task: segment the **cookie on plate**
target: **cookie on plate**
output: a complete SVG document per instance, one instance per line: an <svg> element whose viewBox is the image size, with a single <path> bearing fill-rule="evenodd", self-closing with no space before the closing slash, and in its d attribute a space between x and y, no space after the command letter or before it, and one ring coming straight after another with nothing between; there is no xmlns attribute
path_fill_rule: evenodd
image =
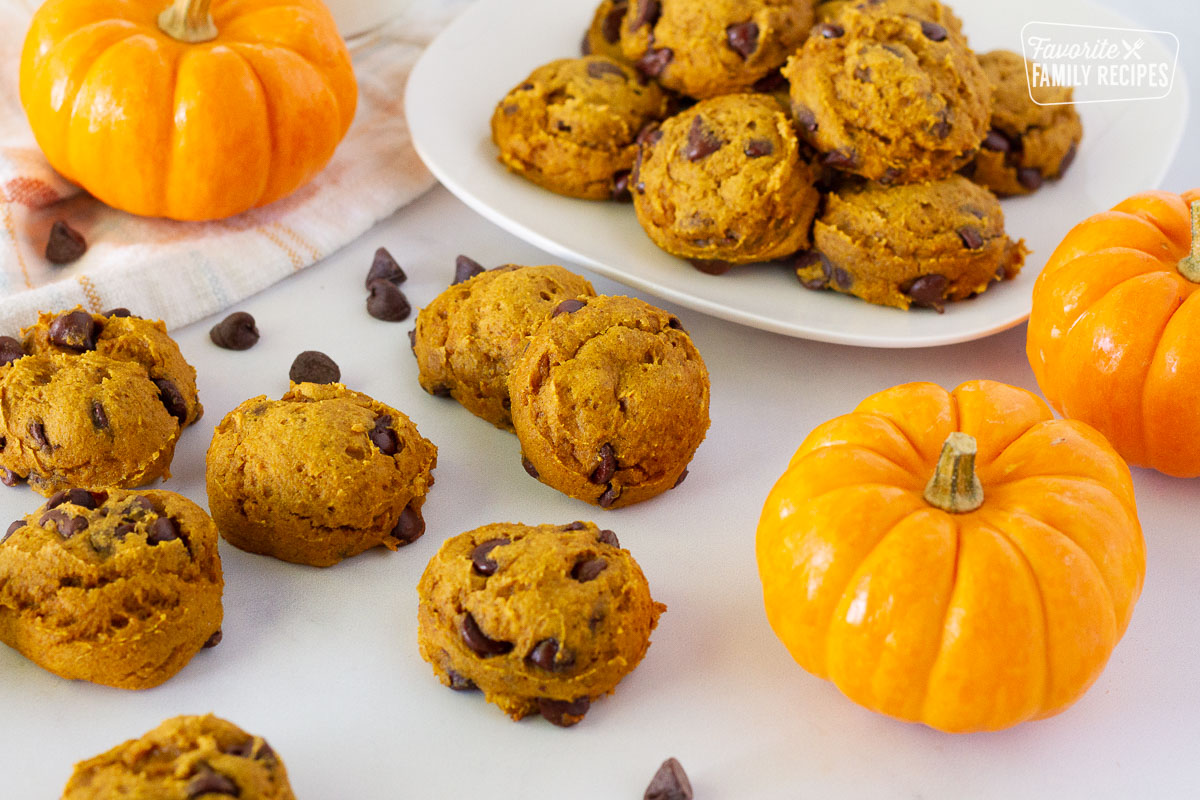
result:
<svg viewBox="0 0 1200 800"><path fill-rule="evenodd" d="M77 764L63 792L62 800L112 800L119 797L135 800L218 800L227 796L242 800L295 800L283 762L263 738L247 733L232 723L209 714L201 716L180 716L169 719L137 739L129 740L100 755Z"/></svg>
<svg viewBox="0 0 1200 800"><path fill-rule="evenodd" d="M40 666L60 676L126 689L142 689L159 685L177 673L221 629L223 580L215 525L202 508L172 491L72 490L56 493L40 509L10 525L0 545L0 639Z"/></svg>
<svg viewBox="0 0 1200 800"><path fill-rule="evenodd" d="M634 205L640 224L655 244L672 254L691 260L702 271L721 272L736 264L765 261L788 256L808 245L810 228L820 197L814 186L815 172L804 154L787 114L770 95L743 93L708 99L665 121L657 130L644 133L634 175Z"/></svg>
<svg viewBox="0 0 1200 800"><path fill-rule="evenodd" d="M587 521L562 525L490 524L448 539L431 560L419 582L419 650L444 685L461 690L476 688L515 720L537 712L557 726L577 724L597 698L613 692L617 684L639 664L649 645L649 637L665 607L652 599L645 576L629 552L621 548L614 533Z"/></svg>
<svg viewBox="0 0 1200 800"><path fill-rule="evenodd" d="M565 301L554 316L534 334L513 367L509 380L513 423L521 445L526 471L546 484L570 496L609 509L647 500L678 485L685 477L689 461L704 438L709 424L709 379L705 364L677 317L633 297L605 296Z"/></svg>
<svg viewBox="0 0 1200 800"><path fill-rule="evenodd" d="M537 68L498 103L491 120L492 138L499 150L499 159L507 168L544 188L563 195L587 199L628 199L627 181L636 153L636 136L645 125L667 115L667 97L656 84L642 82L632 67L600 55L571 59L560 59Z"/></svg>
<svg viewBox="0 0 1200 800"><path fill-rule="evenodd" d="M437 448L421 436L407 415L340 384L298 383L277 401L261 396L244 401L217 425L207 455L206 484L210 510L222 537L240 549L298 563L326 567L379 545L394 550L417 539L426 527L420 511L433 480L431 470L436 466Z"/></svg>
<svg viewBox="0 0 1200 800"><path fill-rule="evenodd" d="M1083 134L1080 118L1072 103L1073 91L1072 87L1034 86L1032 99L1026 71L1031 67L1020 54L999 49L978 57L995 88L991 127L974 162L963 169L963 174L1001 196L1030 194L1040 188L1045 181L1060 178L1073 161Z"/></svg>
<svg viewBox="0 0 1200 800"><path fill-rule="evenodd" d="M665 87L695 98L709 98L724 94L749 91L756 83L778 69L807 36L813 20L812 0L631 0L621 30L621 45L624 54L644 76L656 79Z"/></svg>
<svg viewBox="0 0 1200 800"><path fill-rule="evenodd" d="M807 289L829 289L854 295L873 303L906 309L913 305L942 309L947 301L960 300L986 290L994 282L1011 279L1020 271L1026 252L1023 241L1013 242L1005 233L1003 211L993 194L957 174L941 181L888 187L874 183L836 191L828 195L826 209L814 224L814 250L797 258L797 276Z"/></svg>
<svg viewBox="0 0 1200 800"><path fill-rule="evenodd" d="M524 348L530 335L543 324L562 301L596 295L589 281L556 265L531 266L503 265L450 286L419 312L411 345L419 367L418 381L431 394L449 395L474 414L502 429L513 430L507 380L513 362Z"/></svg>

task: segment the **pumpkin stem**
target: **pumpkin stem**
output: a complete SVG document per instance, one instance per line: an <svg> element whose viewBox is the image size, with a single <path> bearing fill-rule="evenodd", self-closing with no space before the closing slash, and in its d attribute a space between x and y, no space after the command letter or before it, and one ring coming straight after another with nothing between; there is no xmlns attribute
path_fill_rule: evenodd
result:
<svg viewBox="0 0 1200 800"><path fill-rule="evenodd" d="M924 497L931 505L951 513L966 513L977 509L984 503L983 490L974 469L977 444L972 436L959 432L952 432L947 438L943 446L936 469L925 489Z"/></svg>
<svg viewBox="0 0 1200 800"><path fill-rule="evenodd" d="M158 17L159 28L168 35L177 40L188 43L201 43L216 39L218 32L209 10L211 0L175 0Z"/></svg>
<svg viewBox="0 0 1200 800"><path fill-rule="evenodd" d="M1200 200L1196 200L1191 205L1191 226L1192 230L1191 247L1191 252L1180 261L1177 268L1181 275L1193 283L1200 283Z"/></svg>

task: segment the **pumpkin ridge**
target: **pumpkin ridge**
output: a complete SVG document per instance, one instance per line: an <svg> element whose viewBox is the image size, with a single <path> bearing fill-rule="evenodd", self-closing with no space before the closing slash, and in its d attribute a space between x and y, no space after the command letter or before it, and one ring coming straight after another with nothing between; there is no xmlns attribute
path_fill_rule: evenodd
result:
<svg viewBox="0 0 1200 800"><path fill-rule="evenodd" d="M874 417L884 422L898 433L902 440L907 443L911 451L916 456L916 460L923 465L928 467L928 460L918 447L909 434L905 431L890 418L885 415L874 413L864 415Z"/></svg>
<svg viewBox="0 0 1200 800"><path fill-rule="evenodd" d="M941 623L938 627L938 641L933 650L934 655L929 665L921 696L916 706L920 711L917 721L922 721L928 717L926 706L932 692L936 665L941 656L950 615L954 606L954 598L958 586L963 534L961 520L954 515L944 512L942 513L950 517L955 529L955 544L954 561L950 581L950 588L947 593L945 606L942 611Z"/></svg>
<svg viewBox="0 0 1200 800"><path fill-rule="evenodd" d="M251 60L245 56L241 49L246 43L235 41L223 43L240 60L258 85L266 118L266 131L269 143L268 149L269 159L263 184L251 208L261 207L264 196L271 187L272 178L276 170L278 150L278 142L275 124L275 115L273 105L273 97ZM319 75L320 74L307 59L302 60Z"/></svg>

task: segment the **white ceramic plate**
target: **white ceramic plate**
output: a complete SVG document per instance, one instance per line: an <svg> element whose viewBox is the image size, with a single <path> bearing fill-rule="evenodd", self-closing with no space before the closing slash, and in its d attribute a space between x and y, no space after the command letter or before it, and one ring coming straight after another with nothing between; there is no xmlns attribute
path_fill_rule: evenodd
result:
<svg viewBox="0 0 1200 800"><path fill-rule="evenodd" d="M1033 252L1020 276L971 301L950 305L943 315L925 309L906 313L828 292L806 292L788 270L776 265L742 266L723 276L708 276L655 247L643 232L629 206L570 199L547 192L506 171L497 161L489 130L490 114L501 97L539 64L575 54L597 0L482 0L467 10L436 39L413 70L407 88L406 109L417 152L442 183L480 214L516 235L558 257L685 306L736 322L797 337L854 345L880 347L923 347L967 341L1013 327L1028 316L1034 280L1057 243L1075 222L1134 193L1160 184L1181 141L1187 114L1187 85L1181 71L1168 98L1152 101L1080 105L1086 135L1075 163L1064 179L1028 197L1003 202L1010 235L1024 238ZM1020 28L1030 20L1135 28L1122 16L1085 0L1009 0L1000 4L983 0L956 0L953 4L976 51L1004 48L1020 51ZM1147 55L1173 61L1157 39L1146 41Z"/></svg>

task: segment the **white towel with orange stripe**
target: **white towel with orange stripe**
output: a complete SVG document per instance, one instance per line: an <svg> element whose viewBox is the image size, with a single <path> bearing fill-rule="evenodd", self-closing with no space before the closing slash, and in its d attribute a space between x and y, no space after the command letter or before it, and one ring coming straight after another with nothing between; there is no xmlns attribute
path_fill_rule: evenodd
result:
<svg viewBox="0 0 1200 800"><path fill-rule="evenodd" d="M430 187L434 181L413 150L403 112L404 86L410 69L424 47L462 2L413 3L404 18L349 42L360 90L356 119L328 165L315 179L292 195L269 206L216 222L190 223L136 217L105 206L56 174L39 152L18 97L19 51L37 0L0 0L0 334L14 335L19 328L36 320L38 310L53 310L81 305L96 312L121 305L144 317L163 320L172 329L224 309L336 251ZM64 267L53 266L44 255L50 228L59 218L84 235L88 246L82 258Z"/></svg>

